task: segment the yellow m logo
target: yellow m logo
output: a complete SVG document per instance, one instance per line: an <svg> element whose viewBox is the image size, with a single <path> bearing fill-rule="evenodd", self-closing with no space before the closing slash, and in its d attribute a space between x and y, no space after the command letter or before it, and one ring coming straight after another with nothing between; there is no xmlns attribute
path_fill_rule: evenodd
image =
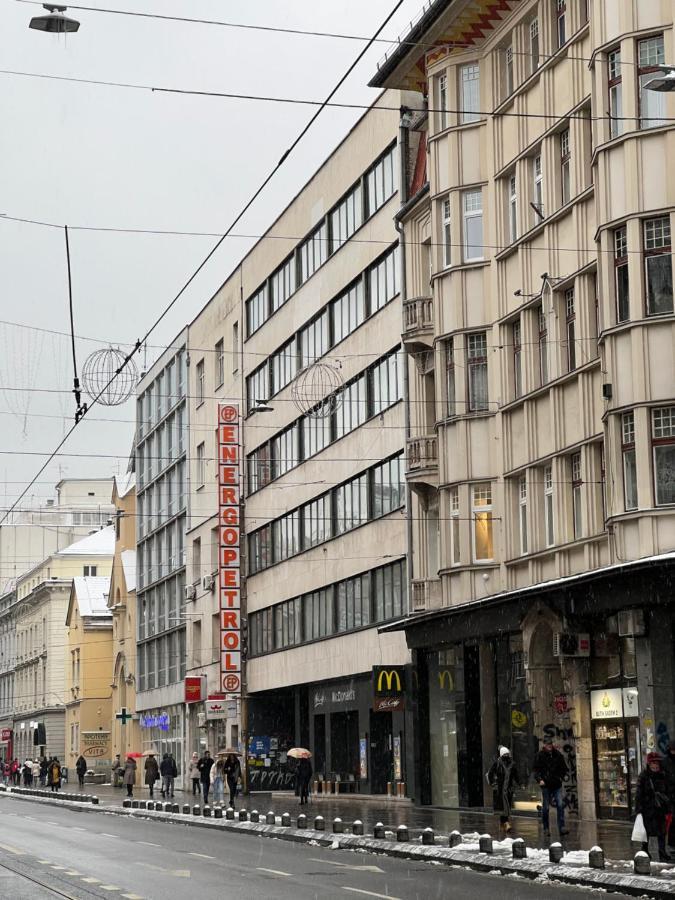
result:
<svg viewBox="0 0 675 900"><path fill-rule="evenodd" d="M399 673L395 670L390 671L382 670L379 674L377 684L377 692L382 693L383 680L386 684L386 690L391 692L395 680L397 693L402 693L402 687Z"/></svg>
<svg viewBox="0 0 675 900"><path fill-rule="evenodd" d="M451 672L447 669L438 672L439 688L442 690L447 687L448 691L452 691L454 688L454 683L453 678Z"/></svg>

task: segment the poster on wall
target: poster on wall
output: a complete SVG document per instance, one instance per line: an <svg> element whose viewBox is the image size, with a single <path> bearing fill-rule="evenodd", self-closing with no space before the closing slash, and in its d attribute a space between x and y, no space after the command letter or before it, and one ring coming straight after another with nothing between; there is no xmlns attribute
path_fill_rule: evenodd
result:
<svg viewBox="0 0 675 900"><path fill-rule="evenodd" d="M367 780L368 776L368 768L367 757L368 753L367 748L367 738L361 737L359 743L360 774L360 779Z"/></svg>
<svg viewBox="0 0 675 900"><path fill-rule="evenodd" d="M240 482L239 406L234 404L218 404L218 483L219 505L219 578L221 681L220 687L228 699L238 699L241 695L241 606L240 573Z"/></svg>
<svg viewBox="0 0 675 900"><path fill-rule="evenodd" d="M393 739L393 752L394 774L394 781L402 781L401 748L401 740L400 736L395 736Z"/></svg>

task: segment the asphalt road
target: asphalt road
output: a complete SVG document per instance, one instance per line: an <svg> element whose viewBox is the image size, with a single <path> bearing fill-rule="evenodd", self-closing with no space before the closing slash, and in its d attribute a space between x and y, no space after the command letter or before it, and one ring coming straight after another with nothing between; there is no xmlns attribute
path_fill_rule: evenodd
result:
<svg viewBox="0 0 675 900"><path fill-rule="evenodd" d="M259 900L304 900L390 898L394 900L493 899L497 891L501 900L569 900L589 894L584 890L474 872L460 868L402 861L381 856L336 850L247 835L213 832L192 827L134 820L103 813L83 813L0 796L0 899L5 900L51 900L59 896L75 900L106 898L133 900Z"/></svg>

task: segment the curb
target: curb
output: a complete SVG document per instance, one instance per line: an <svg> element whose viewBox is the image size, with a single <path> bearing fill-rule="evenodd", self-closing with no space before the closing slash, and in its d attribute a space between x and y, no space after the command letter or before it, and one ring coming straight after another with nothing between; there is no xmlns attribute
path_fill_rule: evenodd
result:
<svg viewBox="0 0 675 900"><path fill-rule="evenodd" d="M345 834L259 823L206 818L180 813L172 814L148 810L94 806L88 803L66 802L40 797L22 795L7 791L0 794L27 802L37 802L75 811L98 812L145 821L156 821L189 827L196 827L287 841L294 843L319 845L348 850L359 850L400 859L434 862L449 866L459 865L479 872L518 876L532 880L540 880L580 887L601 888L609 892L619 892L630 896L654 898L658 900L675 897L675 882L657 881L655 876L643 876L598 870L583 866L551 864L537 859L513 859L482 852L438 846L432 846Z"/></svg>

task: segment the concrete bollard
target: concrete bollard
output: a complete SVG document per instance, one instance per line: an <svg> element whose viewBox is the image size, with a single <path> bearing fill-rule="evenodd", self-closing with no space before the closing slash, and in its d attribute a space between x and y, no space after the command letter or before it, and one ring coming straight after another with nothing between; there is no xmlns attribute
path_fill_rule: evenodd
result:
<svg viewBox="0 0 675 900"><path fill-rule="evenodd" d="M243 809L239 811L238 818L239 822L244 822L248 821L248 813L246 809Z"/></svg>
<svg viewBox="0 0 675 900"><path fill-rule="evenodd" d="M651 861L647 852L643 851L639 851L635 854L634 861L634 873L638 875L652 875L651 866Z"/></svg>
<svg viewBox="0 0 675 900"><path fill-rule="evenodd" d="M605 859L603 850L597 846L593 846L589 852L589 866L592 868L601 869L605 869Z"/></svg>
<svg viewBox="0 0 675 900"><path fill-rule="evenodd" d="M201 814L201 809L199 805L195 804L192 808L192 812L193 816L200 816Z"/></svg>
<svg viewBox="0 0 675 900"><path fill-rule="evenodd" d="M215 807L213 812L214 818L218 819L222 819L223 817L223 811L222 807L218 806L219 807Z"/></svg>
<svg viewBox="0 0 675 900"><path fill-rule="evenodd" d="M494 853L493 841L490 835L484 834L479 837L479 852L490 854Z"/></svg>
<svg viewBox="0 0 675 900"><path fill-rule="evenodd" d="M512 857L515 859L527 859L527 850L525 842L522 838L518 838L513 841L512 848Z"/></svg>
<svg viewBox="0 0 675 900"><path fill-rule="evenodd" d="M271 825L275 825L276 823L276 817L274 812L273 811L269 811L266 816L266 824Z"/></svg>
<svg viewBox="0 0 675 900"><path fill-rule="evenodd" d="M332 827L333 833L344 833L344 824L341 818L337 817L333 819Z"/></svg>
<svg viewBox="0 0 675 900"><path fill-rule="evenodd" d="M150 811L154 811L155 809L155 805L154 801L148 801L146 805L146 809ZM161 804L157 804L161 809Z"/></svg>
<svg viewBox="0 0 675 900"><path fill-rule="evenodd" d="M131 805L133 809L138 809L139 807L139 801L137 800L132 800L132 801Z"/></svg>
<svg viewBox="0 0 675 900"><path fill-rule="evenodd" d="M460 845L462 842L462 836L460 832L454 829L449 835L448 843L450 848Z"/></svg>
<svg viewBox="0 0 675 900"><path fill-rule="evenodd" d="M127 799L129 798L123 800L122 807L125 808L131 808L132 803L131 799Z"/></svg>
<svg viewBox="0 0 675 900"><path fill-rule="evenodd" d="M140 800L139 803L139 809L144 810L147 808L147 801L143 800Z"/></svg>
<svg viewBox="0 0 675 900"><path fill-rule="evenodd" d="M208 804L203 807L203 816L207 818L211 818L211 808Z"/></svg>
<svg viewBox="0 0 675 900"><path fill-rule="evenodd" d="M307 827L307 816L304 814L300 814L297 819L297 829L303 829Z"/></svg>
<svg viewBox="0 0 675 900"><path fill-rule="evenodd" d="M400 842L405 842L409 840L409 834L408 827L403 824L397 827L396 834L396 840Z"/></svg>
<svg viewBox="0 0 675 900"><path fill-rule="evenodd" d="M182 807L182 814L187 815L191 814L191 808L189 804L184 804Z"/></svg>
<svg viewBox="0 0 675 900"><path fill-rule="evenodd" d="M435 845L435 835L433 829L427 826L422 832L421 836L423 845Z"/></svg>
<svg viewBox="0 0 675 900"><path fill-rule="evenodd" d="M362 820L355 820L352 825L352 833L355 835L364 835L364 826Z"/></svg>
<svg viewBox="0 0 675 900"><path fill-rule="evenodd" d="M287 812L281 815L281 827L291 827L291 818L290 813Z"/></svg>
<svg viewBox="0 0 675 900"><path fill-rule="evenodd" d="M253 823L258 823L259 821L259 814L257 810L253 810L251 813L250 817L250 821Z"/></svg>
<svg viewBox="0 0 675 900"><path fill-rule="evenodd" d="M175 803L174 803L170 806L172 806L171 812L175 814L180 812L180 808L179 804Z"/></svg>
<svg viewBox="0 0 675 900"><path fill-rule="evenodd" d="M385 828L383 823L379 822L375 824L373 832L374 838L379 839L384 839L385 835Z"/></svg>
<svg viewBox="0 0 675 900"><path fill-rule="evenodd" d="M321 831L325 831L325 822L323 816L316 816L314 820L314 830Z"/></svg>
<svg viewBox="0 0 675 900"><path fill-rule="evenodd" d="M92 805L99 805L99 800L98 796L95 795L91 797L91 801Z"/></svg>
<svg viewBox="0 0 675 900"><path fill-rule="evenodd" d="M549 861L554 863L558 863L563 859L564 851L562 846L559 842L555 842L550 845L549 850Z"/></svg>
<svg viewBox="0 0 675 900"><path fill-rule="evenodd" d="M234 808L230 807L228 807L225 811L225 816L226 820L234 821L235 817L235 812Z"/></svg>

